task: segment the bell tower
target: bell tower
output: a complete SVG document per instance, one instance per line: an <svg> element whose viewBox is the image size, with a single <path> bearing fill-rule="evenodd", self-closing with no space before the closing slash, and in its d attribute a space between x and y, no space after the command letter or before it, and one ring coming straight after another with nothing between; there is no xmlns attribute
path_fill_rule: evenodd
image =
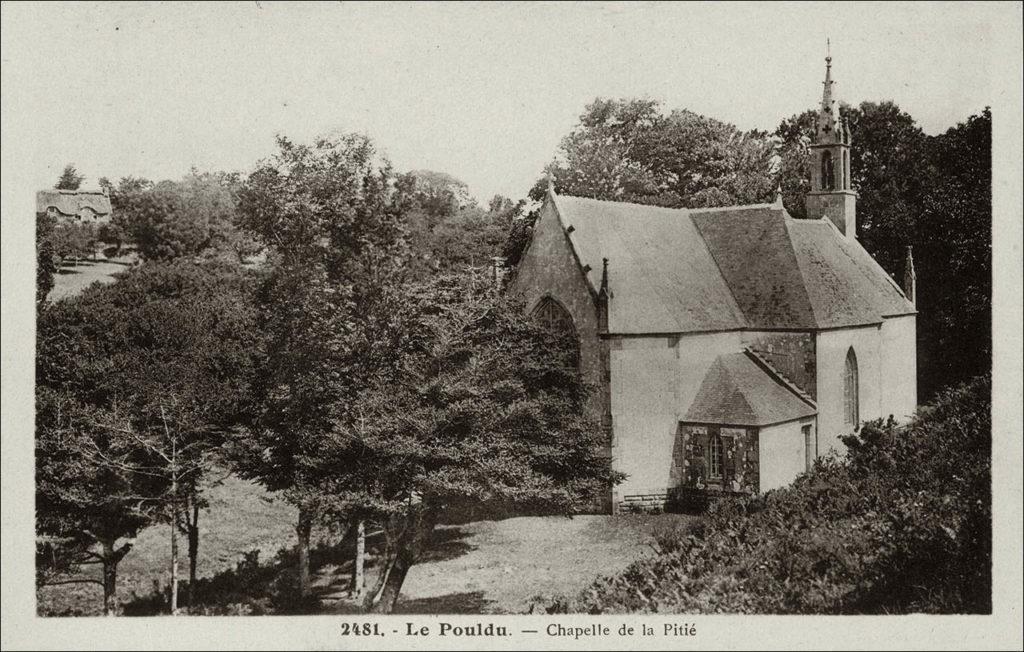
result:
<svg viewBox="0 0 1024 652"><path fill-rule="evenodd" d="M827 44L826 70L822 100L815 126L814 142L811 146L811 190L805 198L807 218L818 219L829 218L840 231L850 238L856 238L856 194L852 189L850 177L850 153L851 139L848 123L840 116L832 95L832 85L830 48Z"/></svg>

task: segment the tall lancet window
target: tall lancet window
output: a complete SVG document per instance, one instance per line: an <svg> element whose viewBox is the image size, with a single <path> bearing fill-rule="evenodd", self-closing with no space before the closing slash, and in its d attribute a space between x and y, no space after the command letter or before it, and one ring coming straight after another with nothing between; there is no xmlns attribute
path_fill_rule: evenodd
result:
<svg viewBox="0 0 1024 652"><path fill-rule="evenodd" d="M859 377L857 361L855 353L852 347L848 351L845 364L844 383L844 419L845 423L856 427L859 422Z"/></svg>
<svg viewBox="0 0 1024 652"><path fill-rule="evenodd" d="M566 309L556 300L549 296L543 298L537 305L532 314L534 318L544 327L555 334L567 339L571 347L571 365L578 368L579 360L579 343L572 317Z"/></svg>
<svg viewBox="0 0 1024 652"><path fill-rule="evenodd" d="M822 152L821 165L821 181L823 190L834 190L835 186L835 178L833 157L831 151L826 150Z"/></svg>

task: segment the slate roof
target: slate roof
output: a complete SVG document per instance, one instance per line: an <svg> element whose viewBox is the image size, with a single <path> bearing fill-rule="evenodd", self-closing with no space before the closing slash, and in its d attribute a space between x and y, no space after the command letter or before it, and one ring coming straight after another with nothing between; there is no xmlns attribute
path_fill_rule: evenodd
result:
<svg viewBox="0 0 1024 652"><path fill-rule="evenodd" d="M751 354L745 352L718 356L711 365L683 421L748 426L764 426L812 416L816 414L816 408L809 399L802 399Z"/></svg>
<svg viewBox="0 0 1024 652"><path fill-rule="evenodd" d="M90 210L98 216L102 217L111 214L111 204L108 196L100 192L90 191L75 191L49 189L37 191L36 204L36 213L46 213L48 208L52 207L65 216L81 216L86 209Z"/></svg>
<svg viewBox="0 0 1024 652"><path fill-rule="evenodd" d="M750 329L793 329L808 330L880 323L884 317L917 312L892 279L855 240L846 237L827 220L795 220L781 206L765 204L709 209L674 209L550 194L555 207L592 288L599 287L603 258L609 258L609 333L670 333Z"/></svg>

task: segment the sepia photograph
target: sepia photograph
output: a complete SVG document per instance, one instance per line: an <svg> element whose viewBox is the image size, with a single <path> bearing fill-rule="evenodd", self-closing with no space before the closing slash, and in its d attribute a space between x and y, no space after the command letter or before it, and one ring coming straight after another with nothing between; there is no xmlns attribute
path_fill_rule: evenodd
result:
<svg viewBox="0 0 1024 652"><path fill-rule="evenodd" d="M3 2L3 649L117 648L450 649L672 649L710 647L1021 649L1021 4L1009 3L281 3Z"/></svg>

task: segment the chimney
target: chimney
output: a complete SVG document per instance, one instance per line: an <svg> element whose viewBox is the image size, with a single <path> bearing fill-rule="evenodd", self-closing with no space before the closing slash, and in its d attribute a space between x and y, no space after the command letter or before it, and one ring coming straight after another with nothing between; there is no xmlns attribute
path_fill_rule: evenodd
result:
<svg viewBox="0 0 1024 652"><path fill-rule="evenodd" d="M910 302L916 306L916 273L913 260L912 251L912 246L906 246L906 256L903 280L903 287L904 293Z"/></svg>

